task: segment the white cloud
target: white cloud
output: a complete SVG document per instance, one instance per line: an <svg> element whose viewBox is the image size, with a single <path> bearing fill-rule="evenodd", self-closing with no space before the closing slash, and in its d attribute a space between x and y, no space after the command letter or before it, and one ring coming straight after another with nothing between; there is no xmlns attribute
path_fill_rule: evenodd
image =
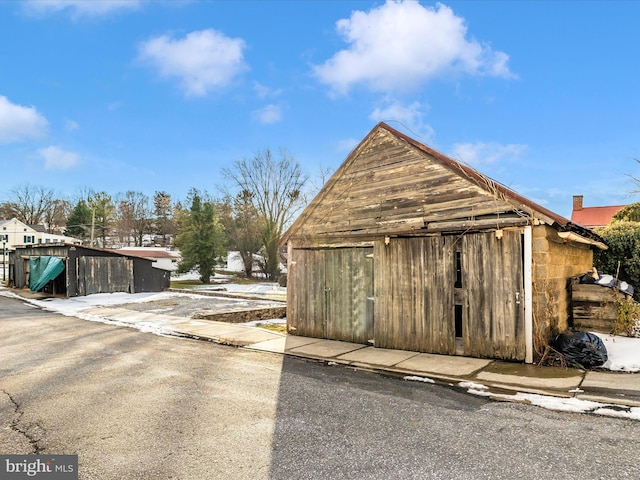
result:
<svg viewBox="0 0 640 480"><path fill-rule="evenodd" d="M259 99L263 99L269 97L277 97L281 95L283 89L273 89L269 87L263 85L258 82L254 82L254 90Z"/></svg>
<svg viewBox="0 0 640 480"><path fill-rule="evenodd" d="M348 48L337 53L323 64L314 67L314 72L320 81L330 86L335 93L345 94L353 85L362 84L374 91L393 92L409 90L445 72L462 72L472 75L485 75L505 77L514 77L507 65L508 55L481 44L474 39L467 39L467 27L463 18L456 16L452 9L440 3L433 7L426 7L415 1L387 0L386 4L368 11L354 11L349 19L341 19L336 24L336 29L348 44Z"/></svg>
<svg viewBox="0 0 640 480"><path fill-rule="evenodd" d="M429 108L423 108L421 104L416 101L409 105L405 105L394 100L383 108L377 108L371 113L369 118L374 121L379 122L391 123L396 122L412 132L413 136L416 136L419 141L430 144L434 142L435 132L431 126L423 122L422 111Z"/></svg>
<svg viewBox="0 0 640 480"><path fill-rule="evenodd" d="M11 103L6 97L0 95L0 143L8 143L43 137L46 133L48 125L47 120L33 107L27 107Z"/></svg>
<svg viewBox="0 0 640 480"><path fill-rule="evenodd" d="M37 15L42 15L53 14L64 11L69 11L74 19L82 16L93 17L110 14L114 12L126 10L134 10L139 8L142 2L141 0L28 0L24 2L24 6L27 12Z"/></svg>
<svg viewBox="0 0 640 480"><path fill-rule="evenodd" d="M260 109L252 112L252 118L256 121L263 124L271 124L279 122L282 118L282 111L280 107L274 104L270 104Z"/></svg>
<svg viewBox="0 0 640 480"><path fill-rule="evenodd" d="M77 130L79 127L79 126L78 122L71 120L67 119L65 122L65 126L66 130L71 131Z"/></svg>
<svg viewBox="0 0 640 480"><path fill-rule="evenodd" d="M182 88L187 96L202 96L207 94L210 90L226 86L238 75L247 69L243 56L243 50L246 44L242 39L227 37L222 33L212 29L190 32L183 39L174 39L167 35L152 38L141 44L139 48L139 56L142 61L156 68L161 76L165 78L177 77L180 81Z"/></svg>
<svg viewBox="0 0 640 480"><path fill-rule="evenodd" d="M453 146L452 157L470 165L491 164L503 158L515 158L522 154L527 149L526 145L518 144L510 144L504 145L494 142L477 142L475 143L460 143Z"/></svg>
<svg viewBox="0 0 640 480"><path fill-rule="evenodd" d="M63 150L56 146L50 146L45 148L40 149L37 151L40 156L45 159L45 169L50 170L65 170L73 167L79 163L79 155L73 152Z"/></svg>

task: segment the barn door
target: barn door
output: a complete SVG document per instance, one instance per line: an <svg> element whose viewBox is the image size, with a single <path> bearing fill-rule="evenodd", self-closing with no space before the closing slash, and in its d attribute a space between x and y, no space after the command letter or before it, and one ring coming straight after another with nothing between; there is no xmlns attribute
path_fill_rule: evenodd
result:
<svg viewBox="0 0 640 480"><path fill-rule="evenodd" d="M305 336L347 341L366 344L373 336L373 247L350 247L344 248L310 249L293 249L289 264L287 321L290 333Z"/></svg>
<svg viewBox="0 0 640 480"><path fill-rule="evenodd" d="M487 233L467 234L462 237L461 260L463 301L462 310L462 333L465 356L521 360L525 359L523 279L523 240L521 231L500 231Z"/></svg>
<svg viewBox="0 0 640 480"><path fill-rule="evenodd" d="M376 279L375 347L443 354L455 354L454 319L454 290L453 285L455 236L437 236L430 237L392 238L385 242L378 242L375 247Z"/></svg>
<svg viewBox="0 0 640 480"><path fill-rule="evenodd" d="M340 340L364 344L373 339L373 287L374 283L373 264L373 247L354 247L350 248L337 248L324 250L324 283L325 305L324 337L329 339Z"/></svg>

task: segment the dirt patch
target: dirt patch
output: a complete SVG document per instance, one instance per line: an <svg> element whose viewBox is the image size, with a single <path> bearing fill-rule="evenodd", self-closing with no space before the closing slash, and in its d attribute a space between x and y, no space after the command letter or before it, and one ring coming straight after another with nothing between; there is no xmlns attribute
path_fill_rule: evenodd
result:
<svg viewBox="0 0 640 480"><path fill-rule="evenodd" d="M131 310L157 314L177 316L187 318L212 320L231 323L241 323L258 320L278 319L286 317L286 303L256 299L237 298L202 295L185 295L177 294L167 298L145 302L138 302L126 304L120 307Z"/></svg>
<svg viewBox="0 0 640 480"><path fill-rule="evenodd" d="M269 308L249 310L230 312L199 312L193 315L192 318L197 319L202 319L225 322L232 323L242 323L259 320L264 320L284 318L286 317L286 307L276 307L274 308Z"/></svg>

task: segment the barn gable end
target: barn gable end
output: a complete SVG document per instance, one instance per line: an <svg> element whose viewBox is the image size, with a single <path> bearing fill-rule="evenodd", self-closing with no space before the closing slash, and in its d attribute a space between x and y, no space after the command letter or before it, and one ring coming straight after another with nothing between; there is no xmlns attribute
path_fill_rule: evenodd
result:
<svg viewBox="0 0 640 480"><path fill-rule="evenodd" d="M439 232L458 229L465 230L489 226L516 225L527 223L531 210L509 201L493 181L455 162L443 161L442 155L425 148L421 149L383 124L375 128L352 153L293 225L286 235L314 239L325 239L349 236L358 237Z"/></svg>
<svg viewBox="0 0 640 480"><path fill-rule="evenodd" d="M281 239L288 249L288 294L287 317L288 333L368 344L383 348L531 362L551 330L566 327L568 307L564 291L567 278L592 267L592 247L607 248L595 233L545 209L467 166L453 160L381 123L356 147Z"/></svg>

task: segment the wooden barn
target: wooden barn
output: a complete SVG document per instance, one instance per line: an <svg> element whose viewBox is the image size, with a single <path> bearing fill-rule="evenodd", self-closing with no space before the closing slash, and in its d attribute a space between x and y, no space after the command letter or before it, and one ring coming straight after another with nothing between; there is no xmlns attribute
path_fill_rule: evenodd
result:
<svg viewBox="0 0 640 480"><path fill-rule="evenodd" d="M383 348L532 362L552 333L565 330L569 324L568 279L592 268L593 248L607 249L598 235L536 204L469 167L455 161L380 122L352 152L283 236L288 252L288 288L287 327L290 334L368 344Z"/></svg>
<svg viewBox="0 0 640 480"><path fill-rule="evenodd" d="M88 295L96 293L111 293L120 292L133 293L162 291L170 286L170 271L152 267L153 260L132 255L124 255L112 251L83 246L66 244L43 244L16 248L10 255L9 282L16 288L29 288L35 291L45 291L70 297Z"/></svg>

